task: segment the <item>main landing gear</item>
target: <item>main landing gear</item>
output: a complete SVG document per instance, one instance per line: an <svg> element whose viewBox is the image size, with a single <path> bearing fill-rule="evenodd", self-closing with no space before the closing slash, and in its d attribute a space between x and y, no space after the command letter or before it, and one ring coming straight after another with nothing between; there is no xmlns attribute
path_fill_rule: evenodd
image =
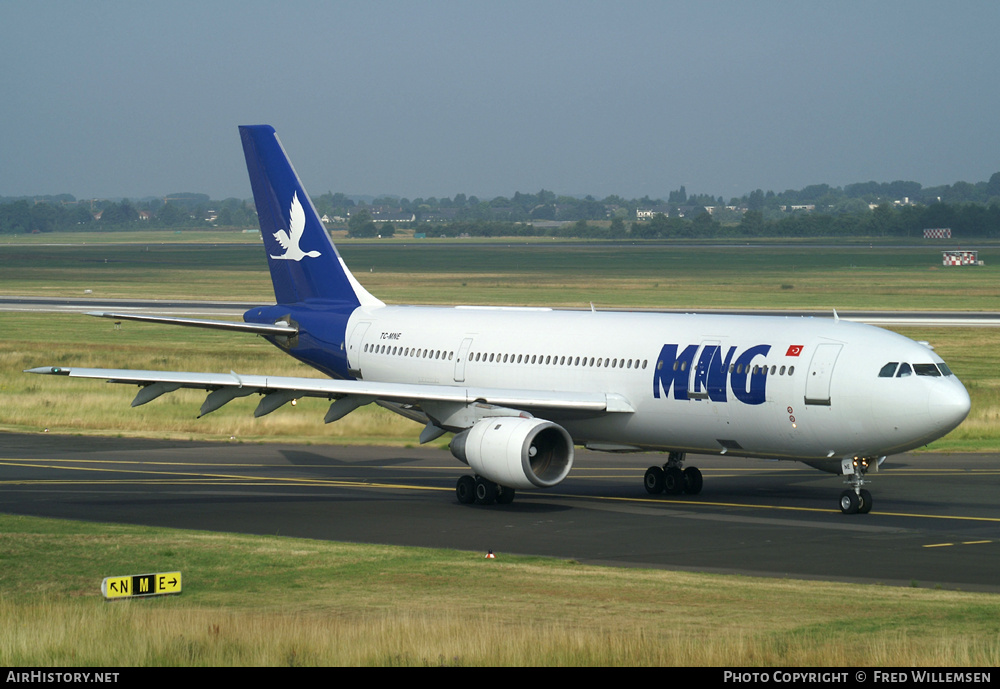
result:
<svg viewBox="0 0 1000 689"><path fill-rule="evenodd" d="M872 493L861 487L867 482L864 477L871 466L877 470L879 460L859 457L852 460L844 460L843 469L846 483L852 486L841 493L839 503L842 514L866 514L870 512L873 505Z"/></svg>
<svg viewBox="0 0 1000 689"><path fill-rule="evenodd" d="M480 476L473 477L468 475L464 475L458 479L456 487L456 496L460 503L467 504L491 505L496 504L505 505L511 503L515 496L515 490L498 484Z"/></svg>
<svg viewBox="0 0 1000 689"><path fill-rule="evenodd" d="M682 469L686 453L672 452L668 456L668 460L662 467L654 466L647 469L644 478L644 484L647 491L651 494L665 493L669 495L678 495L682 494L695 495L700 493L703 485L703 478L700 470L692 466Z"/></svg>

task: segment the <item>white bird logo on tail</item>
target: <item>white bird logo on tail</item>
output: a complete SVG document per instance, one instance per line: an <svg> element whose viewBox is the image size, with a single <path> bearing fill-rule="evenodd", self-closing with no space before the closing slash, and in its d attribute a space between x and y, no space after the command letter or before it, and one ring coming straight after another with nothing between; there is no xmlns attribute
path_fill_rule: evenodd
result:
<svg viewBox="0 0 1000 689"><path fill-rule="evenodd" d="M290 235L283 230L273 233L274 237L285 251L284 255L269 255L273 259L278 259L299 261L305 257L319 257L321 252L315 251L303 252L299 247L305 228L306 219L304 210L297 197L297 192L294 192L289 212L289 223Z"/></svg>

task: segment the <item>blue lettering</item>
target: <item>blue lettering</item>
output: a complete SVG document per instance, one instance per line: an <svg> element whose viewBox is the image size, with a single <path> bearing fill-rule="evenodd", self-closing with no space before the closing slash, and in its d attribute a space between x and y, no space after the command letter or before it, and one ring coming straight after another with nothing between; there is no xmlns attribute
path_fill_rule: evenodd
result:
<svg viewBox="0 0 1000 689"><path fill-rule="evenodd" d="M752 360L758 356L764 357L770 352L771 345L763 344L752 347L743 352L733 361L736 351L735 345L724 354L720 345L704 345L693 373L694 359L699 347L695 345L688 345L678 355L678 344L664 344L653 373L653 396L657 399L668 396L672 386L675 400L689 400L689 381L692 387L691 394L700 394L707 390L709 399L714 402L727 402L727 383L737 400L746 404L759 405L766 401L766 389L767 375L763 366L754 374L752 370Z"/></svg>
<svg viewBox="0 0 1000 689"><path fill-rule="evenodd" d="M734 395L742 402L752 405L762 404L765 400L765 389L767 377L762 368L756 373L751 373L751 361L757 355L766 356L770 349L771 345L758 345L743 352L737 360L735 369L731 377L731 384Z"/></svg>
<svg viewBox="0 0 1000 689"><path fill-rule="evenodd" d="M705 345L702 351L695 369L691 393L700 394L707 385L708 371L711 362L719 350L719 345Z"/></svg>
<svg viewBox="0 0 1000 689"><path fill-rule="evenodd" d="M728 373L736 348L731 346L724 360L721 357L721 349L718 349L717 356L713 357L709 364L708 375L708 388L709 398L715 402L727 402L726 386Z"/></svg>
<svg viewBox="0 0 1000 689"><path fill-rule="evenodd" d="M677 344L663 346L653 374L653 398L660 398L660 387L662 386L664 395L669 394L671 384L674 388L674 398L678 400L687 400L688 382L693 361L698 345L689 345L677 358Z"/></svg>

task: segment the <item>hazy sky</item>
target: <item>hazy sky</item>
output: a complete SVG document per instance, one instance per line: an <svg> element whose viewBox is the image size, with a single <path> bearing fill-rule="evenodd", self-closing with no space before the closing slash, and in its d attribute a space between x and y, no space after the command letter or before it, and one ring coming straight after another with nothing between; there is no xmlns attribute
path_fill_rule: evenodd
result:
<svg viewBox="0 0 1000 689"><path fill-rule="evenodd" d="M309 193L396 194L410 198L467 194L483 198L549 189L557 193L664 197L679 186L728 199L759 188L779 191L815 183L912 180L928 185L985 180L1000 169L1000 6L998 2L742 0L735 2L526 1L190 2L0 0L0 196L67 193L80 197L157 196L180 191L206 192L214 198L251 196L236 125L268 122L276 128Z"/></svg>

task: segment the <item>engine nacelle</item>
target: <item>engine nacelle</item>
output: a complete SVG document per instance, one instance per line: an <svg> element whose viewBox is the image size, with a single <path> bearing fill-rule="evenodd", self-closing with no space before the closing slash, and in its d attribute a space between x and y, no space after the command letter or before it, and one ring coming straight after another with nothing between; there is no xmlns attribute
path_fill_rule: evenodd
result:
<svg viewBox="0 0 1000 689"><path fill-rule="evenodd" d="M450 445L451 452L457 458L467 464L478 474L500 485L516 489L547 488L557 485L567 476L572 466L574 455L573 441L568 432L559 425L542 419L515 417L493 417L480 420L469 429L455 436Z"/></svg>

